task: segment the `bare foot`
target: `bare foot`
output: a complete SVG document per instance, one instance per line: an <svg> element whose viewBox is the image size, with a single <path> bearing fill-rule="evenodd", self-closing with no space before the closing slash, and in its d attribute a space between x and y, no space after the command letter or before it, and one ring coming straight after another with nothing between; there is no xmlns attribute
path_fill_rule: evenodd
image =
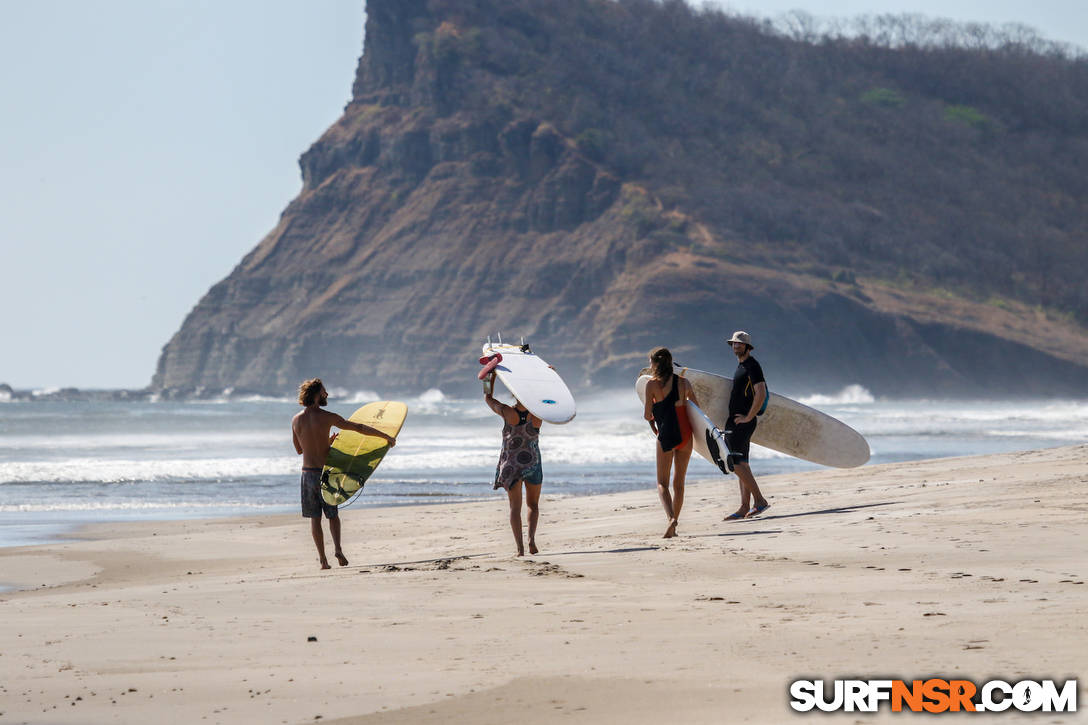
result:
<svg viewBox="0 0 1088 725"><path fill-rule="evenodd" d="M663 537L664 538L672 538L676 536L676 530L678 523L677 519L673 518L675 519L671 519L668 527Z"/></svg>
<svg viewBox="0 0 1088 725"><path fill-rule="evenodd" d="M540 552L534 542L530 542L529 545L529 552L534 555Z"/></svg>
<svg viewBox="0 0 1088 725"><path fill-rule="evenodd" d="M523 557L525 554L524 550L523 549L519 549L517 555L515 556L519 557Z"/></svg>
<svg viewBox="0 0 1088 725"><path fill-rule="evenodd" d="M343 567L349 564L348 560L342 552L336 552L335 555L339 565Z"/></svg>
<svg viewBox="0 0 1088 725"><path fill-rule="evenodd" d="M331 567L327 560L323 559L321 561L321 568L322 570L331 569Z"/></svg>

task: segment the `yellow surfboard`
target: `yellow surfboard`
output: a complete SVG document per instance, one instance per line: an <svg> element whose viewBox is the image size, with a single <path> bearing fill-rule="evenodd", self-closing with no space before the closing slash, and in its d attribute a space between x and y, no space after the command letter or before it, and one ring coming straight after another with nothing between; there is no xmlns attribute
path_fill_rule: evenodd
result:
<svg viewBox="0 0 1088 725"><path fill-rule="evenodd" d="M382 438L345 430L340 432L329 451L321 478L322 497L327 504L338 505L346 502L358 493L389 450L388 442ZM407 407L404 403L395 401L379 401L365 405L354 412L348 420L375 428L393 437L399 434L407 415Z"/></svg>

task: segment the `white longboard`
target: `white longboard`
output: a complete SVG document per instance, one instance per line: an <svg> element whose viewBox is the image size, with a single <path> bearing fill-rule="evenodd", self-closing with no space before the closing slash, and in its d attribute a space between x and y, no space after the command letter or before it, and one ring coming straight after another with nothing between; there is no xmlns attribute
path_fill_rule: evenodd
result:
<svg viewBox="0 0 1088 725"><path fill-rule="evenodd" d="M689 400L685 404L693 438L693 450L715 465L725 474L733 473L733 461L726 441L722 432L705 414L696 404Z"/></svg>
<svg viewBox="0 0 1088 725"><path fill-rule="evenodd" d="M771 392L765 413L757 418L757 426L751 440L755 444L805 460L830 467L849 468L860 466L869 460L870 450L867 442L857 431L839 420L784 396ZM732 429L727 414L732 382L731 378L688 368L680 368L677 373L689 380L705 415L722 431ZM636 389L641 399L645 402L645 388L650 379L649 370L645 368L636 383Z"/></svg>
<svg viewBox="0 0 1088 725"><path fill-rule="evenodd" d="M501 359L494 369L498 378L529 412L544 421L555 424L567 423L576 416L575 401L570 391L557 372L525 346L499 343L495 344L487 343L482 347L483 357L501 355Z"/></svg>

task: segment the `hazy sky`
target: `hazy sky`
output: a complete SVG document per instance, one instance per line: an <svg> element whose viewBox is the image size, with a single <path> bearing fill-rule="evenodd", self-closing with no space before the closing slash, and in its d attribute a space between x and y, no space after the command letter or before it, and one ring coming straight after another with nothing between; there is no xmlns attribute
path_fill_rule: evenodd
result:
<svg viewBox="0 0 1088 725"><path fill-rule="evenodd" d="M297 158L338 117L348 99L363 39L364 0L0 0L0 266L0 380L16 387L143 387L150 381L159 352L206 290L225 276L274 225L280 213L301 187ZM1083 0L824 0L764 0L718 4L742 13L773 15L797 8L819 17L906 12L995 23L1022 22L1049 38L1088 47L1088 17Z"/></svg>

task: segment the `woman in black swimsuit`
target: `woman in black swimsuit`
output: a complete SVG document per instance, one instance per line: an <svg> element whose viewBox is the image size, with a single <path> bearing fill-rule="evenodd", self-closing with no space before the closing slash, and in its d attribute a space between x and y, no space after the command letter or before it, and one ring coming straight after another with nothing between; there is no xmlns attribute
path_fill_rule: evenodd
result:
<svg viewBox="0 0 1088 725"><path fill-rule="evenodd" d="M685 400L691 400L698 405L693 389L689 381L673 373L672 356L668 349L660 347L653 350L650 355L652 378L646 387L644 416L658 440L657 451L657 483L659 495L669 523L663 538L675 537L684 497L685 475L692 451L690 424L688 422ZM671 496L669 489L670 469L673 469Z"/></svg>

